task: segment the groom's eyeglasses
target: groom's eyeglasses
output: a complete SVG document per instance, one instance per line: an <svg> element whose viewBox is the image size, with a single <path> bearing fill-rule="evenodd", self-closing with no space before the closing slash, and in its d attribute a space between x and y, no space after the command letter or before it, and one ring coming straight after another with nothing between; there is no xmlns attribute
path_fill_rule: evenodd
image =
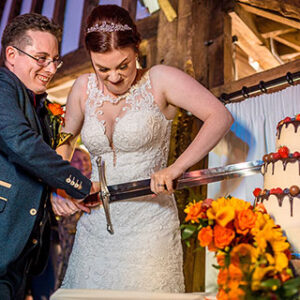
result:
<svg viewBox="0 0 300 300"><path fill-rule="evenodd" d="M44 67L46 67L52 62L57 69L61 67L63 63L64 62L60 59L62 58L53 59L53 60L45 58L46 57L35 57L18 48L14 46L13 47L13 48L35 60L39 66Z"/></svg>

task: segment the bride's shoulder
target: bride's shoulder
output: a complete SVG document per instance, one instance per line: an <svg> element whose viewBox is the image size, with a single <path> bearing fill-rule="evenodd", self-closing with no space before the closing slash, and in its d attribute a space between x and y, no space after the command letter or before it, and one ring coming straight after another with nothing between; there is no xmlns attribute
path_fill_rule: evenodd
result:
<svg viewBox="0 0 300 300"><path fill-rule="evenodd" d="M151 80L157 81L160 82L165 78L167 78L175 74L179 71L179 72L181 71L176 68L171 66L163 65L155 65L149 69L149 73Z"/></svg>

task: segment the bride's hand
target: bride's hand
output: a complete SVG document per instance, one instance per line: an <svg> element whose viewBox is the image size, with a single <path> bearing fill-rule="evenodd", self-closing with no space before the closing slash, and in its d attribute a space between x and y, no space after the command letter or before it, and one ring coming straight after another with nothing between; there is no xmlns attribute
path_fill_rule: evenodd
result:
<svg viewBox="0 0 300 300"><path fill-rule="evenodd" d="M151 177L151 182L150 186L152 191L156 194L160 194L161 193L166 194L170 194L174 192L173 181L174 180L181 176L184 171L177 168L173 164L166 168L152 174Z"/></svg>

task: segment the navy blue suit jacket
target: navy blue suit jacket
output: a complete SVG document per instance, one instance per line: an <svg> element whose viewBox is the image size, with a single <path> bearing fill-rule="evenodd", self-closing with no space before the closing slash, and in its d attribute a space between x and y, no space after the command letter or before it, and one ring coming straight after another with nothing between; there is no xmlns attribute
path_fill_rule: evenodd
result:
<svg viewBox="0 0 300 300"><path fill-rule="evenodd" d="M43 132L39 119L31 102L27 89L14 73L5 68L0 68L0 277L6 273L8 264L13 262L21 253L31 233L42 198L48 186L63 189L71 196L78 199L84 198L89 192L92 183L75 168L61 158L45 141L50 139ZM79 187L73 183L80 183Z"/></svg>

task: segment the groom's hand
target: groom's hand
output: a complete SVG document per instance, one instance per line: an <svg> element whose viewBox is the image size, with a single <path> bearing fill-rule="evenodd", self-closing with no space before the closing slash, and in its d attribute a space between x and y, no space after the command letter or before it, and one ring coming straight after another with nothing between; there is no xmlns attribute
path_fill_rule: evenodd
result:
<svg viewBox="0 0 300 300"><path fill-rule="evenodd" d="M68 195L62 190L58 190L55 192L51 193L50 201L51 201L52 208L55 215L62 216L67 216L71 215L75 213L81 209L75 201L68 197Z"/></svg>

